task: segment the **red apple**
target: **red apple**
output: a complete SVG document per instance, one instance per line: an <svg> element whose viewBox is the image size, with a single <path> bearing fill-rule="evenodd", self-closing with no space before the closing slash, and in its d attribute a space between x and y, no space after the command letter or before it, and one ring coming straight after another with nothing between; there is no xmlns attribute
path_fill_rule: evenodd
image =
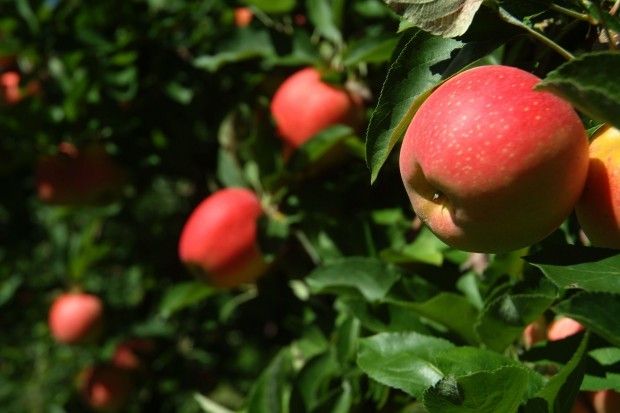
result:
<svg viewBox="0 0 620 413"><path fill-rule="evenodd" d="M550 341L557 341L578 333L584 330L583 325L575 320L567 317L557 317L549 326L547 332L547 339Z"/></svg>
<svg viewBox="0 0 620 413"><path fill-rule="evenodd" d="M143 358L154 351L154 345L153 341L146 339L132 339L120 343L116 348L112 360L112 364L117 367L125 370L132 371L140 370L144 367L143 362Z"/></svg>
<svg viewBox="0 0 620 413"><path fill-rule="evenodd" d="M460 73L439 86L421 106L407 129L400 153L400 170L405 187L415 212L441 240L454 247L468 251L493 253L513 250L528 246L543 239L560 225L571 213L585 182L588 166L588 144L585 131L578 116L569 104L552 94L533 90L539 79L530 73L512 67L496 65L474 68Z"/></svg>
<svg viewBox="0 0 620 413"><path fill-rule="evenodd" d="M620 394L613 390L602 390L590 394L591 403L594 409L595 413L616 413L620 412Z"/></svg>
<svg viewBox="0 0 620 413"><path fill-rule="evenodd" d="M102 329L103 319L103 305L100 299L96 296L84 293L74 292L76 293L66 293L61 295L55 299L49 311L48 323L52 335L56 341L67 344L74 344L86 342L96 339Z"/></svg>
<svg viewBox="0 0 620 413"><path fill-rule="evenodd" d="M132 393L134 385L133 379L131 373L110 364L103 364L87 368L82 374L80 380L80 390L84 401L92 410L102 412L113 412L121 410L126 404Z"/></svg>
<svg viewBox="0 0 620 413"><path fill-rule="evenodd" d="M593 245L612 248L620 249L620 130L607 126L598 133L590 145L590 161L588 175L584 190L575 208L578 220L584 232Z"/></svg>
<svg viewBox="0 0 620 413"><path fill-rule="evenodd" d="M215 285L222 287L233 287L243 283L253 281L265 272L267 265L259 249L257 242L257 221L262 213L260 201L252 191L240 188L226 188L213 193L199 204L189 217L182 231L179 244L179 255L182 262L206 277Z"/></svg>
<svg viewBox="0 0 620 413"><path fill-rule="evenodd" d="M21 77L19 73L15 71L8 71L0 74L0 88L2 93L1 95L2 99L6 104L10 105L17 104L22 98L22 94L20 90L20 86Z"/></svg>
<svg viewBox="0 0 620 413"><path fill-rule="evenodd" d="M112 199L120 190L125 178L124 172L107 153L104 147L99 144L91 144L81 149L76 148L73 144L65 142L60 144L58 153L40 158L37 165L36 174L36 186L39 199L47 203L61 205L78 205L104 202Z"/></svg>
<svg viewBox="0 0 620 413"><path fill-rule="evenodd" d="M237 27L246 27L250 24L253 19L254 15L253 11L248 7L238 7L234 9L234 22Z"/></svg>
<svg viewBox="0 0 620 413"><path fill-rule="evenodd" d="M355 128L359 127L362 121L363 111L362 99L358 96L350 93L343 88L339 88L322 81L320 72L313 68L305 68L295 73L286 79L275 92L271 104L271 113L277 127L279 135L285 143L296 149L320 131L336 124L346 124Z"/></svg>

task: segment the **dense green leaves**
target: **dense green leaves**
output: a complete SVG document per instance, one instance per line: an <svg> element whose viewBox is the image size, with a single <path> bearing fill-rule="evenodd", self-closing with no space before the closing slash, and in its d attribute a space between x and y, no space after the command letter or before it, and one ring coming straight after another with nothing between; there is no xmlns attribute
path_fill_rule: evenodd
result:
<svg viewBox="0 0 620 413"><path fill-rule="evenodd" d="M547 90L557 94L564 98L585 114L597 120L607 122L620 128L620 88L613 75L614 71L620 64L620 55L616 52L596 52L582 55L564 64L548 74L538 87L542 90Z"/></svg>

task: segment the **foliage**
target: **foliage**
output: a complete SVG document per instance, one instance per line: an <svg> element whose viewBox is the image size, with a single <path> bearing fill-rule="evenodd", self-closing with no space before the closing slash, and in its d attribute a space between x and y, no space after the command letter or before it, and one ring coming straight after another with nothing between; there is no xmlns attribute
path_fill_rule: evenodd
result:
<svg viewBox="0 0 620 413"><path fill-rule="evenodd" d="M130 338L146 338L155 343L125 411L286 413L323 412L567 412L580 390L620 389L619 254L591 247L582 239L574 216L545 240L524 250L495 255L469 254L444 245L414 217L398 176L397 147L415 111L441 82L467 67L500 63L519 67L544 78L538 87L561 95L578 109L586 126L593 129L604 121L620 126L620 95L616 78L620 27L613 1L503 1L257 0L154 0L82 2L75 0L0 0L0 72L19 71L23 98L15 104L0 101L0 258L0 405L5 412L88 411L75 387L81 370L94 363L110 360L118 343ZM222 291L193 278L177 257L178 235L193 207L216 189L229 186L248 186L260 196L266 212L259 225L261 248L274 262L269 272L255 284ZM326 81L345 84L365 97L367 133L337 124L317 135L286 160L269 113L269 102L279 84L299 67L320 66ZM49 205L36 198L36 160L55 151L59 143L101 143L128 174L121 194L109 202L74 206ZM106 330L99 342L74 347L53 342L47 326L47 310L57 294L76 287L100 296L105 304ZM556 314L570 316L588 328L586 333L557 342L544 341L527 350L520 338L525 326L541 317L549 322ZM234 25L234 7L250 7L255 17L247 28Z"/></svg>

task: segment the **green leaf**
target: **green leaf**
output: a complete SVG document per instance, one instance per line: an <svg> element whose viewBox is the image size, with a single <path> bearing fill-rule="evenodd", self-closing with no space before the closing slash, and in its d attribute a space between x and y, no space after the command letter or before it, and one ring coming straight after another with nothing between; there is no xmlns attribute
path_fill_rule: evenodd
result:
<svg viewBox="0 0 620 413"><path fill-rule="evenodd" d="M298 374L296 379L295 388L298 392L306 411L313 411L322 403L322 399L329 389L330 381L339 375L340 368L333 351L328 351L313 358L307 362Z"/></svg>
<svg viewBox="0 0 620 413"><path fill-rule="evenodd" d="M580 387L585 371L585 356L589 339L589 335L586 333L574 355L564 367L548 381L542 389L538 392L534 398L529 400L525 407L525 411L530 412L549 412L558 413L570 411Z"/></svg>
<svg viewBox="0 0 620 413"><path fill-rule="evenodd" d="M381 252L381 257L387 261L400 264L406 263L417 262L438 266L443 264L444 257L443 252L450 248L435 236L425 225L419 233L413 242L399 249L388 249Z"/></svg>
<svg viewBox="0 0 620 413"><path fill-rule="evenodd" d="M360 345L357 362L360 368L373 379L389 386L400 389L415 397L420 397L425 389L433 385L443 378L444 374L432 362L433 354L445 349L453 347L451 343L445 340L430 336L426 336L416 333L383 333L359 341Z"/></svg>
<svg viewBox="0 0 620 413"><path fill-rule="evenodd" d="M444 37L455 37L464 34L471 24L476 13L482 4L482 0L385 0L389 4L394 4L404 7L403 18L413 25L436 35L440 35Z"/></svg>
<svg viewBox="0 0 620 413"><path fill-rule="evenodd" d="M499 351L503 351L520 336L525 326L538 318L549 308L556 298L556 295L541 290L539 293L517 294L507 293L493 299L484 309L476 326L476 330L482 342L490 348Z"/></svg>
<svg viewBox="0 0 620 413"><path fill-rule="evenodd" d="M394 284L400 278L400 275L377 259L360 257L349 257L351 258L340 259L319 268L315 270L308 276L306 280L311 289L315 293L338 292L349 292L353 291L359 293L368 301L377 301L385 297L387 293Z"/></svg>
<svg viewBox="0 0 620 413"><path fill-rule="evenodd" d="M419 314L411 309L388 303L368 303L363 297L341 297L339 301L344 305L350 314L357 318L361 322L363 327L375 333L388 332L415 331L419 333L430 334L432 330L429 327L421 318Z"/></svg>
<svg viewBox="0 0 620 413"><path fill-rule="evenodd" d="M255 382L250 392L248 402L247 413L283 413L287 412L286 405L290 391L290 385L288 380L293 370L292 357L288 348L284 348L277 354L260 376Z"/></svg>
<svg viewBox="0 0 620 413"><path fill-rule="evenodd" d="M615 74L620 64L620 53L614 52L595 52L582 55L562 65L550 73L537 85L537 89L549 91L567 100L573 105L587 115L595 119L612 124L620 129L620 85L617 81Z"/></svg>
<svg viewBox="0 0 620 413"><path fill-rule="evenodd" d="M516 366L506 366L490 371L481 371L457 378L451 377L446 377L424 393L424 404L429 413L483 413L516 412L526 393L532 379L531 371L524 367Z"/></svg>
<svg viewBox="0 0 620 413"><path fill-rule="evenodd" d="M424 302L403 302L390 300L390 303L413 311L426 318L439 323L454 331L466 341L471 344L478 342L474 329L474 325L478 315L478 310L464 297L460 295L448 292L443 292Z"/></svg>
<svg viewBox="0 0 620 413"><path fill-rule="evenodd" d="M546 249L535 255L526 256L525 260L542 270L545 276L561 288L570 289L581 289L591 292L605 292L620 293L620 255L617 251L595 248L588 248L566 245L550 249Z"/></svg>
<svg viewBox="0 0 620 413"><path fill-rule="evenodd" d="M614 345L620 346L620 320L617 316L620 312L620 296L616 294L604 293L595 293L581 292L558 304L554 309L558 313L574 319L578 321L588 328Z"/></svg>
<svg viewBox="0 0 620 413"><path fill-rule="evenodd" d="M345 53L343 59L344 66L353 66L362 63L380 63L389 60L398 42L398 38L395 38L393 34L385 34L383 35L366 37L350 44Z"/></svg>
<svg viewBox="0 0 620 413"><path fill-rule="evenodd" d="M321 131L296 149L288 164L288 170L292 172L298 172L308 168L324 160L327 154L335 150L347 140L355 136L355 132L350 127L343 125L336 125Z"/></svg>
<svg viewBox="0 0 620 413"><path fill-rule="evenodd" d="M196 57L193 61L193 65L197 68L206 70L210 72L216 72L225 64L237 62L261 57L266 58L275 56L275 52L271 40L267 31L263 30L257 30L250 28L245 28L236 31L236 35L229 39L219 48L218 52L212 55L204 55Z"/></svg>
<svg viewBox="0 0 620 413"><path fill-rule="evenodd" d="M306 5L308 16L316 28L317 31L327 39L337 44L342 43L342 35L336 23L335 17L329 0L307 0Z"/></svg>
<svg viewBox="0 0 620 413"><path fill-rule="evenodd" d="M193 305L216 293L218 291L205 283L195 281L197 282L188 282L177 284L167 290L162 299L159 306L159 312L164 317L169 317L174 313L180 310Z"/></svg>
<svg viewBox="0 0 620 413"><path fill-rule="evenodd" d="M614 364L620 362L620 348L616 347L607 347L605 348L600 348L590 351L588 354L600 364L604 366L609 366Z"/></svg>
<svg viewBox="0 0 620 413"><path fill-rule="evenodd" d="M286 13L291 11L296 5L296 0L244 0L245 3L249 5L254 6L263 11L267 13Z"/></svg>

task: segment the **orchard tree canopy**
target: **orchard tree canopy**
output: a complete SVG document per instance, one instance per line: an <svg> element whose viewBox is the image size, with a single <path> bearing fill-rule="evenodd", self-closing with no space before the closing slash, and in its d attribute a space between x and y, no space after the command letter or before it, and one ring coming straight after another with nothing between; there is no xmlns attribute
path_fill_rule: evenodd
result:
<svg viewBox="0 0 620 413"><path fill-rule="evenodd" d="M620 18L620 0L103 0L0 0L0 339L0 411L6 412L363 413L620 413Z"/></svg>

